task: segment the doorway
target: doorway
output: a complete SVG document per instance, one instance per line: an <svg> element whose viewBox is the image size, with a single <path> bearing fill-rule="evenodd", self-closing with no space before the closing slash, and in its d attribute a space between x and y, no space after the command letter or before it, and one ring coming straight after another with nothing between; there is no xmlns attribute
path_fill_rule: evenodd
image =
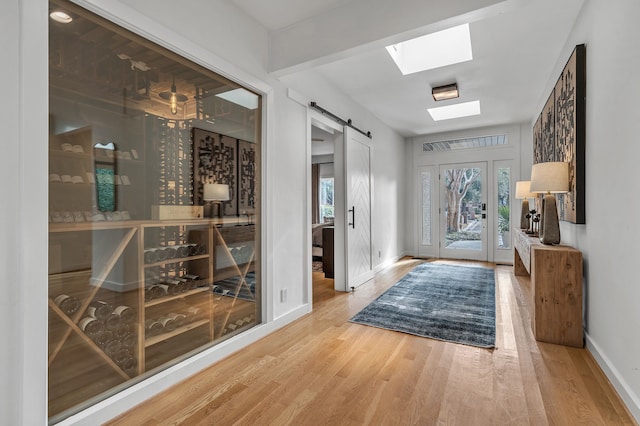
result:
<svg viewBox="0 0 640 426"><path fill-rule="evenodd" d="M336 146L341 147L343 135L340 127L334 127L317 120L311 120L311 177L310 181L311 207L311 248L312 260L311 265L312 299L314 303L332 297L335 291L336 262L335 247L335 232L336 218L344 208L344 203L338 203L338 197L341 193L338 185L342 180L335 158Z"/></svg>

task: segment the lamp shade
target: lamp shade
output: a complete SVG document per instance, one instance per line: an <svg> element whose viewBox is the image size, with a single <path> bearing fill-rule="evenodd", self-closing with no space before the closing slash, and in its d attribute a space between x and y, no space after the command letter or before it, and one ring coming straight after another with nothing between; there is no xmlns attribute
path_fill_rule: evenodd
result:
<svg viewBox="0 0 640 426"><path fill-rule="evenodd" d="M227 201L230 199L229 194L229 186L226 184L208 183L204 183L203 198L206 201Z"/></svg>
<svg viewBox="0 0 640 426"><path fill-rule="evenodd" d="M532 168L531 177L530 192L537 193L561 193L568 192L569 188L569 164L565 162L548 162L542 163L534 164Z"/></svg>
<svg viewBox="0 0 640 426"><path fill-rule="evenodd" d="M537 194L531 192L530 187L531 181L516 181L515 199L524 199L533 198L537 197Z"/></svg>

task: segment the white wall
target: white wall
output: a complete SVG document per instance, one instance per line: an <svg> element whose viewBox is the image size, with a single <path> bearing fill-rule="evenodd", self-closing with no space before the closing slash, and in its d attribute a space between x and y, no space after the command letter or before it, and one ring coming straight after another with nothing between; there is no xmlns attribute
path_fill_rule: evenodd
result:
<svg viewBox="0 0 640 426"><path fill-rule="evenodd" d="M228 1L220 0L203 1L185 0L179 4L146 0L74 0L79 3L134 31L265 94L266 106L264 161L266 190L262 200L264 219L265 308L267 323L225 342L122 392L67 420L63 424L98 424L254 341L308 312L304 250L307 204L306 165L307 109L287 97L285 86L267 74L267 32ZM44 0L9 0L0 18L0 34L5 42L5 64L0 70L8 101L0 104L5 141L0 159L0 175L3 179L2 192L5 207L2 211L3 243L0 253L2 290L0 301L0 321L3 325L3 343L0 347L0 408L3 424L46 424L47 292L46 250L47 244L47 201L48 127L47 104L47 51L48 3ZM355 122L373 131L377 138L374 153L375 196L385 206L374 220L376 249L383 250L382 262L402 253L402 223L400 219L404 201L402 191L402 139L373 117L328 87L322 98L339 111L346 109ZM282 287L288 289L286 303L277 298Z"/></svg>
<svg viewBox="0 0 640 426"><path fill-rule="evenodd" d="M637 171L640 154L640 84L637 79L640 66L640 51L637 46L640 35L640 3L636 0L618 0L614 2L588 0L583 9L557 63L544 92L540 94L539 111L576 44L586 43L587 61L586 144L586 225L577 225L561 222L562 242L579 248L583 253L585 264L585 314L587 345L638 421L640 421L640 282L638 276L638 234L636 223L640 205L640 199L637 195Z"/></svg>
<svg viewBox="0 0 640 426"><path fill-rule="evenodd" d="M404 238L405 190L406 182L405 178L404 139L385 125L377 118L344 95L321 76L311 71L301 74L293 74L282 78L283 83L294 89L307 101L316 101L319 106L346 120L351 117L354 126L364 131L372 131L372 146L373 202L372 233L374 249L373 263L376 271L387 265L405 253Z"/></svg>

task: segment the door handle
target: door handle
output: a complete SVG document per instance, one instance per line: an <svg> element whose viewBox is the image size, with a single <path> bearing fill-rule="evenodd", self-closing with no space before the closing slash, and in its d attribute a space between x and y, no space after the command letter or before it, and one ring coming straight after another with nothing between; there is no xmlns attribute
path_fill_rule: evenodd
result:
<svg viewBox="0 0 640 426"><path fill-rule="evenodd" d="M348 225L352 226L353 229L355 229L355 206L351 206L353 207L347 211L352 214L352 218L351 222L348 223Z"/></svg>

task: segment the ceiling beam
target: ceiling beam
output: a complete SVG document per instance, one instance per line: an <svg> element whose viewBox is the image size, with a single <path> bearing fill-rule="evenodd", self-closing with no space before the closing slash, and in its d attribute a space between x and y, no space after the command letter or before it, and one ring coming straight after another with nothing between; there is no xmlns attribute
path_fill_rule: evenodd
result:
<svg viewBox="0 0 640 426"><path fill-rule="evenodd" d="M505 11L514 7L524 0L428 0L354 0L339 7L270 33L270 72L277 76L281 76L331 62L355 54L365 52L369 49L391 44L463 23L476 21Z"/></svg>

